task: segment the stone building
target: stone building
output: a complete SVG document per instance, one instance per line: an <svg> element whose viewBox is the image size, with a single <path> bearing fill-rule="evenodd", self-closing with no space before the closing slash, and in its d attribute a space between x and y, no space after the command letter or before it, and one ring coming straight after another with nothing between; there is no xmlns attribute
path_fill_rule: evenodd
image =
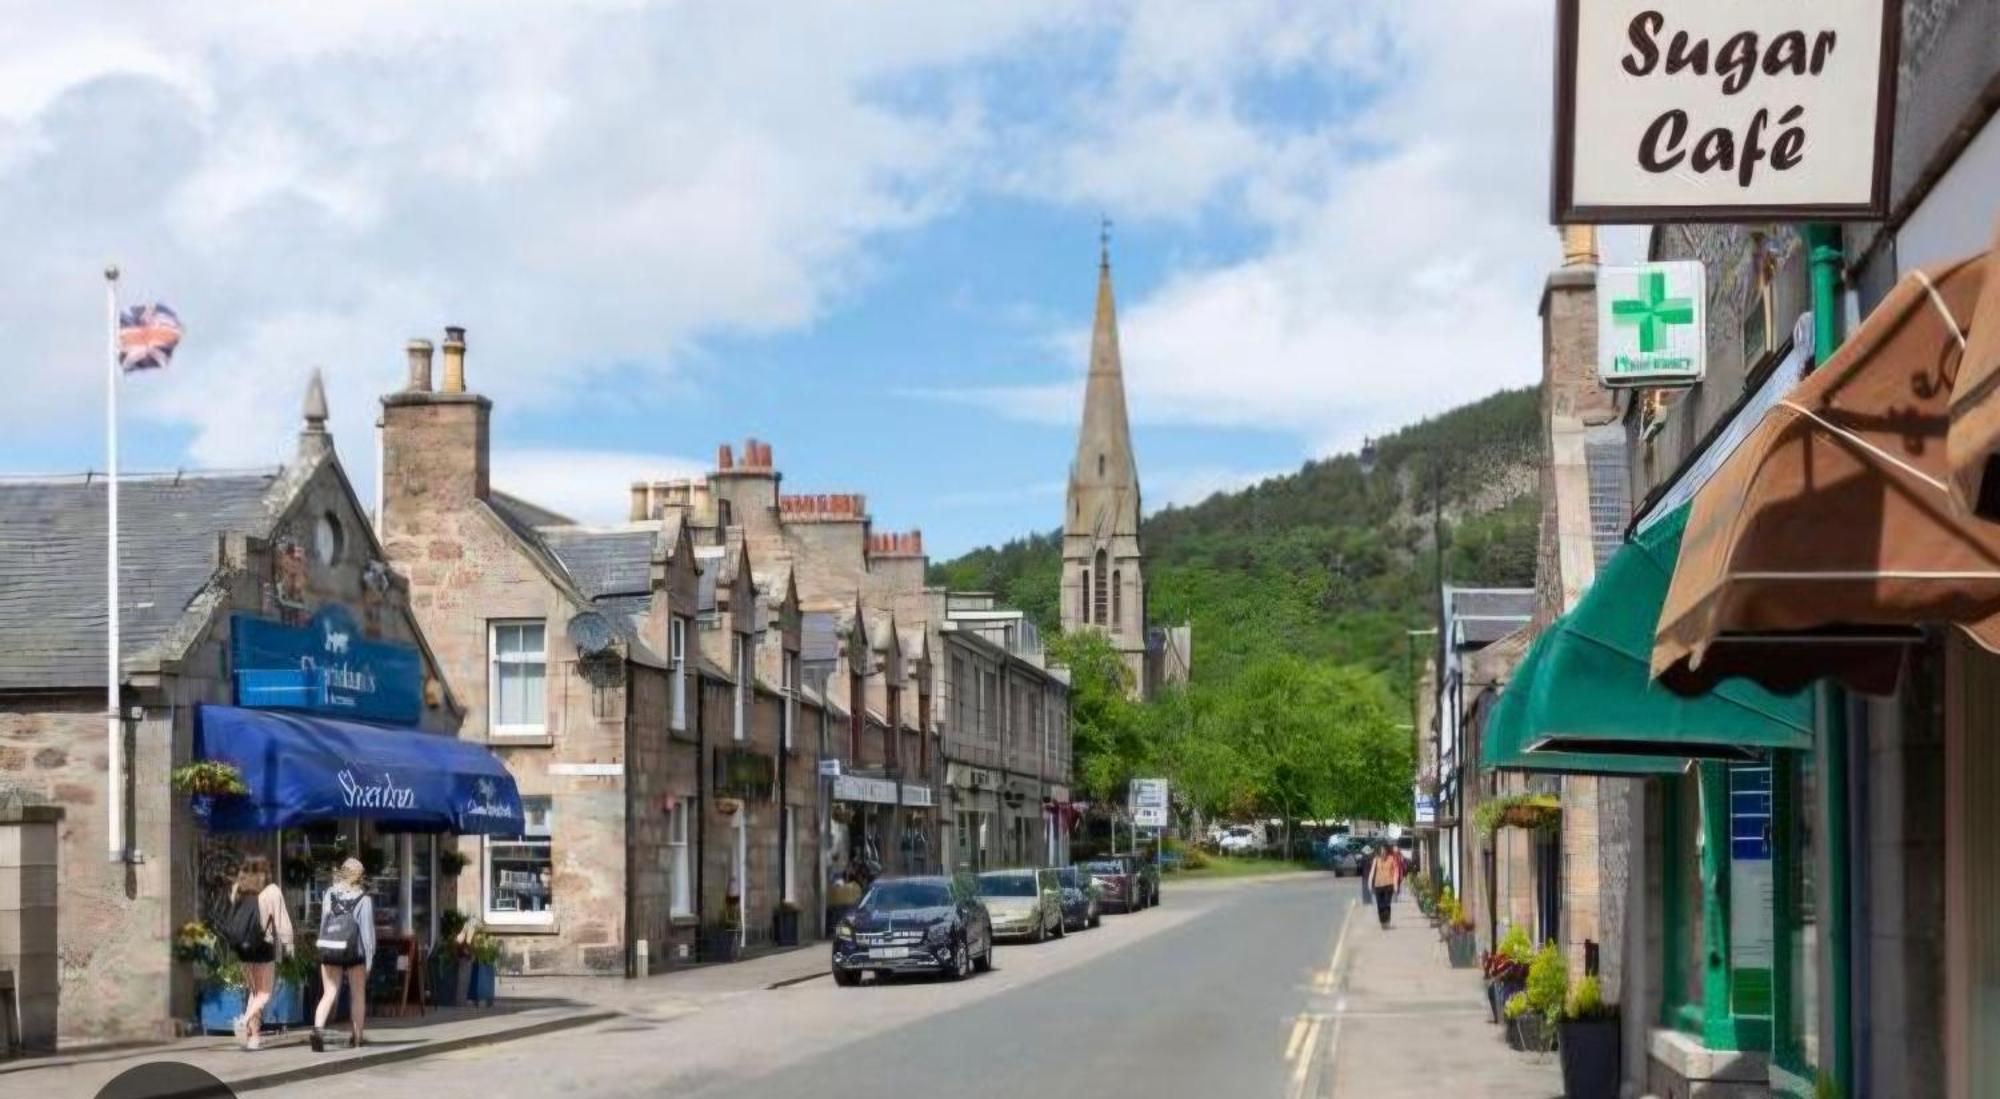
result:
<svg viewBox="0 0 2000 1099"><path fill-rule="evenodd" d="M1063 527L1063 564L1059 599L1063 631L1091 629L1103 632L1126 662L1135 695L1148 696L1163 683L1186 681L1192 657L1188 627L1149 627L1144 555L1141 539L1142 504L1138 468L1129 428L1108 251L1102 253L1082 418L1068 482Z"/></svg>
<svg viewBox="0 0 2000 1099"><path fill-rule="evenodd" d="M415 614L428 628L450 681L464 686L466 733L500 755L520 787L529 824L519 836L481 840L468 849L467 910L505 942L508 972L626 975L647 959L692 959L702 920L720 923L720 906L704 909L704 749L737 713L733 675L709 660L696 634L703 581L688 526L675 517L608 528L585 528L494 489L490 482L490 400L466 389L464 332L449 328L444 346L444 384L433 389L429 343L411 341L409 385L382 398L382 537L390 559L410 571Z"/></svg>
<svg viewBox="0 0 2000 1099"><path fill-rule="evenodd" d="M15 972L21 1023L31 1040L68 1046L171 1038L194 1017L194 971L173 958L175 929L218 912L242 856L269 856L298 926L309 929L334 855L357 854L372 868L380 937L429 947L451 887L439 879L436 838L377 829L364 812L267 829L224 831L220 808L206 823L169 779L174 768L204 756L203 715L226 711L252 736L268 732L270 694L289 690L286 741L268 740L264 750L282 756L328 729L416 755L454 738L464 712L448 671L426 642L404 573L390 567L326 433L325 396L314 378L294 461L274 472L121 477L120 566L122 773L113 787L106 733L105 481L90 475L54 480L0 480L0 785L11 792L1 800L63 809L52 853L61 888L44 883L53 911L24 924L20 942L0 942L0 965ZM242 769L258 811L293 810L250 768ZM376 726L320 719L329 712L361 714ZM108 804L121 807L120 835L111 834Z"/></svg>

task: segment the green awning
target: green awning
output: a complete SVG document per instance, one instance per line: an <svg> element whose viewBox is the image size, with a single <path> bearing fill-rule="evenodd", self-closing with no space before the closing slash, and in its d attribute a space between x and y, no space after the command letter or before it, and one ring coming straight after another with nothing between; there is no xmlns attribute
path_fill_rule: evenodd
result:
<svg viewBox="0 0 2000 1099"><path fill-rule="evenodd" d="M1772 693L1747 680L1728 680L1708 695L1685 699L1652 680L1649 669L1657 619L1671 579L1689 509L1684 504L1607 560L1580 602L1539 637L1496 705L1485 736L1486 766L1521 770L1624 774L1676 772L1690 759L1753 760L1774 749L1804 749L1811 745L1810 693L1788 696Z"/></svg>

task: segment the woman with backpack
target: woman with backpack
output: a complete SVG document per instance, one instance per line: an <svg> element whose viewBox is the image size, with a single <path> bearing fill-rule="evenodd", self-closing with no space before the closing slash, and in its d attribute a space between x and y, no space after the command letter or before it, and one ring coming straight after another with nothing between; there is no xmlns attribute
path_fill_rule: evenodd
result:
<svg viewBox="0 0 2000 1099"><path fill-rule="evenodd" d="M353 1048L363 1045L367 979L375 949L375 926L371 900L364 882L364 867L358 859L348 857L336 871L334 884L325 895L316 946L319 954L323 991L309 1040L313 1052L324 1052L324 1029L333 1012L343 983L348 987Z"/></svg>
<svg viewBox="0 0 2000 1099"><path fill-rule="evenodd" d="M294 948L294 930L281 888L271 879L269 858L250 855L241 866L231 890L231 905L224 927L225 936L244 967L248 996L244 1014L233 1022L233 1033L248 1051L260 1050L261 1016L275 989L276 963L281 953L288 955Z"/></svg>

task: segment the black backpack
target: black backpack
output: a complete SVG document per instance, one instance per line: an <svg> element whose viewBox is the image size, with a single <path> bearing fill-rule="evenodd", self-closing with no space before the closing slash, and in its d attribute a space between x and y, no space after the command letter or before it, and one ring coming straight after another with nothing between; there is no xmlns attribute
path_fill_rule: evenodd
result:
<svg viewBox="0 0 2000 1099"><path fill-rule="evenodd" d="M225 915L219 930L223 939L239 957L258 956L269 950L270 943L261 914L258 898L254 895L239 898Z"/></svg>
<svg viewBox="0 0 2000 1099"><path fill-rule="evenodd" d="M360 924L354 913L361 903L362 895L344 896L335 894L330 897L328 909L322 920L315 944L321 964L343 967L359 965L366 960Z"/></svg>

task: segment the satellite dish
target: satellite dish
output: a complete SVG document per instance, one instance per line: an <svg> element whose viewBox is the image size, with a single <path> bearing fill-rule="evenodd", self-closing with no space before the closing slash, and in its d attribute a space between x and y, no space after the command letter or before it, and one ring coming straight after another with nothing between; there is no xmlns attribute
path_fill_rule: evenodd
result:
<svg viewBox="0 0 2000 1099"><path fill-rule="evenodd" d="M602 653L611 648L615 639L610 623L602 614L594 611L582 611L570 619L566 628L567 638L579 653L587 656Z"/></svg>

